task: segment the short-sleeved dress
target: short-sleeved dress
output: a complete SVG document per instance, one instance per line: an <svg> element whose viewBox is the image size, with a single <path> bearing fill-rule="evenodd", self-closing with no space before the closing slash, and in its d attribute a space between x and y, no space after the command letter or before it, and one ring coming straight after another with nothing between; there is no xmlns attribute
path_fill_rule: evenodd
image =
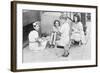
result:
<svg viewBox="0 0 100 73"><path fill-rule="evenodd" d="M39 35L37 31L34 30L30 32L28 37L29 39L29 49L36 51L43 50L45 47L46 46L46 42L42 42L40 47L39 44L36 39L40 36Z"/></svg>
<svg viewBox="0 0 100 73"><path fill-rule="evenodd" d="M61 40L57 41L58 45L63 46L65 46L69 44L69 35L70 27L68 23L67 24L67 20L61 27L60 29L61 35L60 39Z"/></svg>
<svg viewBox="0 0 100 73"><path fill-rule="evenodd" d="M78 24L73 24L72 29L73 30L72 33L71 39L74 39L76 41L80 41L81 39L82 43L85 43L85 37L83 29L83 26L81 22L76 23Z"/></svg>

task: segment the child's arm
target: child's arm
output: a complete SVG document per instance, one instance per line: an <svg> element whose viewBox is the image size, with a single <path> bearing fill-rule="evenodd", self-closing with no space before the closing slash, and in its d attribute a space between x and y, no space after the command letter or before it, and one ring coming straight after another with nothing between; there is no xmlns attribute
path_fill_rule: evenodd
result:
<svg viewBox="0 0 100 73"><path fill-rule="evenodd" d="M35 41L37 42L41 42L43 40L40 38L36 38Z"/></svg>
<svg viewBox="0 0 100 73"><path fill-rule="evenodd" d="M57 28L55 27L53 27L53 32L58 32Z"/></svg>

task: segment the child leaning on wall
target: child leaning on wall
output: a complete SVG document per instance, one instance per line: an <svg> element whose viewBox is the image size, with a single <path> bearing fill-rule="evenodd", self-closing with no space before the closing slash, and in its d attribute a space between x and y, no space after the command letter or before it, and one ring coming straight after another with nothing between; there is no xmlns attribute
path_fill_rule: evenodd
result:
<svg viewBox="0 0 100 73"><path fill-rule="evenodd" d="M37 21L32 24L34 29L35 30L32 30L29 34L28 39L29 37L29 49L35 51L40 51L44 49L46 45L46 41L43 39L39 37L39 35L40 23L41 22Z"/></svg>

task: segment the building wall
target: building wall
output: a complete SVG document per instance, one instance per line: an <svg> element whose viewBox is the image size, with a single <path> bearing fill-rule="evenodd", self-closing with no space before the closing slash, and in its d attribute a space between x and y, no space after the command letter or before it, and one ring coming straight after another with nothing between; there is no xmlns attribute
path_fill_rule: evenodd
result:
<svg viewBox="0 0 100 73"><path fill-rule="evenodd" d="M40 20L40 11L30 10L23 10L23 26L25 26L29 24L38 20Z"/></svg>
<svg viewBox="0 0 100 73"><path fill-rule="evenodd" d="M45 33L49 34L52 28L54 21L55 20L59 20L59 18L61 14L60 12L42 12L41 15L41 32L44 33Z"/></svg>
<svg viewBox="0 0 100 73"><path fill-rule="evenodd" d="M36 21L39 21L40 19L40 11L28 10L23 10L23 47L27 45L28 43L28 36L30 31L34 29L33 28L32 23Z"/></svg>

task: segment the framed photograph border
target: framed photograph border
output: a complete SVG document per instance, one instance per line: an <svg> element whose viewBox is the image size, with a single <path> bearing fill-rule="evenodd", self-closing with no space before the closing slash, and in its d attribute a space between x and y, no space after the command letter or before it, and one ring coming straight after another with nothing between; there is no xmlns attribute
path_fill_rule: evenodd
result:
<svg viewBox="0 0 100 73"><path fill-rule="evenodd" d="M98 16L97 18L98 14L98 7L97 6L83 5L70 4L66 4L54 3L49 3L37 2L33 2L19 1L11 1L11 71L15 72L24 71L30 71L45 70L60 69L78 68L91 67L96 67L98 64ZM42 68L32 69L34 68L28 69L17 69L17 18L16 14L17 10L16 12L17 8L17 4L20 4L18 3L23 4L29 4L44 5L59 6L66 6L71 7L69 6L74 7L80 7L91 8L95 8L96 10L96 61L95 65L83 65L81 66L82 65L78 66L74 66L62 67L58 67L46 68Z"/></svg>

